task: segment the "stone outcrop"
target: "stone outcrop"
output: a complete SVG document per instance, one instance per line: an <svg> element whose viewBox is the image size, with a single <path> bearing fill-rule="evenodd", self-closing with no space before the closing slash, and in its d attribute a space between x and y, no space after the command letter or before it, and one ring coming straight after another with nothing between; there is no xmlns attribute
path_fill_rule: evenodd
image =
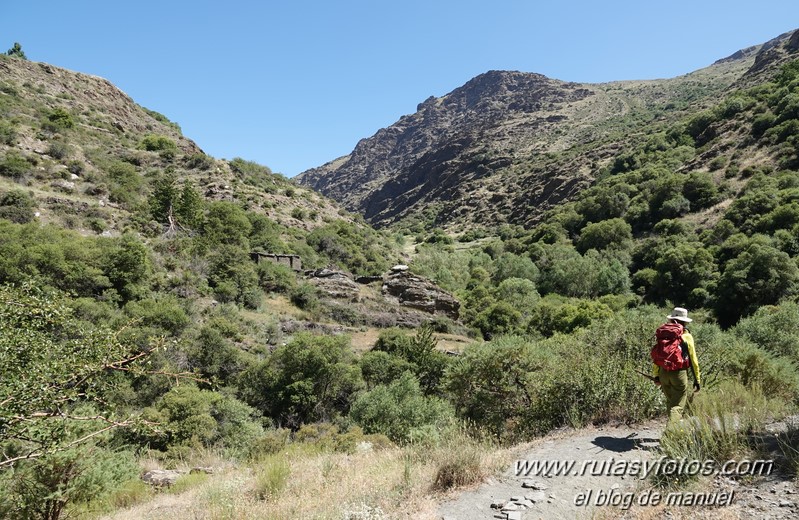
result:
<svg viewBox="0 0 799 520"><path fill-rule="evenodd" d="M454 319L458 319L460 303L451 295L426 278L413 274L406 270L393 271L385 278L382 291L385 296L396 298L400 305L425 311L432 314L440 314Z"/></svg>
<svg viewBox="0 0 799 520"><path fill-rule="evenodd" d="M357 301L359 296L360 288L350 275L341 271L324 268L308 272L308 281L326 296L337 299L344 299L352 301Z"/></svg>
<svg viewBox="0 0 799 520"><path fill-rule="evenodd" d="M173 485L179 477L183 475L182 472L175 470L168 470L156 469L147 471L141 475L141 480L149 484L154 487L169 487Z"/></svg>

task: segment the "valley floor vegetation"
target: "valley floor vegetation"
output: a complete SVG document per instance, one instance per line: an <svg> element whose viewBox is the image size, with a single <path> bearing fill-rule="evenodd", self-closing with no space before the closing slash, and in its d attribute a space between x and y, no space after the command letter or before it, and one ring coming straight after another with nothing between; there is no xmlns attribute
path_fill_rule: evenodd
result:
<svg viewBox="0 0 799 520"><path fill-rule="evenodd" d="M347 334L284 332L275 300L309 323L365 327L354 313L342 313L299 274L284 266L250 260L252 250L299 254L308 268L332 265L355 274L380 275L401 259L402 234L374 230L356 221L330 218L309 229L283 225L239 201L206 201L195 185L156 168L144 177L132 162L110 162L102 175L106 191L128 210L122 234L105 237L102 214L73 223L91 235L36 220L34 199L19 181L31 176L31 161L10 152L0 160L0 176L19 185L0 193L0 516L7 518L92 518L154 498L154 492L138 480L144 466L186 469L210 464L230 478L185 475L165 494L193 493L198 518L289 518L312 514L321 518L411 517L413 508L429 507L429 496L478 481L502 466L503 449L560 427L612 421L636 422L663 415L661 392L635 370L648 370L653 333L674 303L689 306L705 384L692 409L698 421L688 431L667 431L662 448L668 456L722 459L743 451L765 449L750 441L766 422L796 411L799 394L799 205L799 132L799 65L791 64L771 83L735 94L713 110L659 133L603 170L594 186L529 229L513 226L459 234L419 230L410 268L454 293L462 303L460 322L437 317L415 329L383 327L371 349L356 353ZM712 172L680 169L712 142L723 125L736 125L754 145L776 144L776 166L735 166L741 158L724 159L725 169ZM181 158L169 139L153 135L141 142L142 150L170 163ZM236 159L229 167L253 186L270 186L271 172ZM454 331L470 335L472 342L456 357L437 349L437 334ZM783 471L793 477L799 471L795 430L778 447ZM69 113L50 112L45 123L56 134L71 129ZM13 142L13 125L2 122L0 135ZM715 209L711 222L698 218ZM182 159L203 163L202 155ZM311 216L300 208L294 218Z"/></svg>

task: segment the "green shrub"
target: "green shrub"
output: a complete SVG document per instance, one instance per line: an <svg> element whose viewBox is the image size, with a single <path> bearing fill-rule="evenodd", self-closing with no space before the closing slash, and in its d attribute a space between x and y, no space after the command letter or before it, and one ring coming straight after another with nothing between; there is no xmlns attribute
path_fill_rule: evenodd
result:
<svg viewBox="0 0 799 520"><path fill-rule="evenodd" d="M16 152L9 152L0 163L0 175L11 178L15 180L19 180L30 172L32 166L30 162Z"/></svg>
<svg viewBox="0 0 799 520"><path fill-rule="evenodd" d="M13 190L3 193L0 197L0 217L11 221L20 224L31 222L34 218L35 214L34 210L35 206L35 201L28 193L21 190Z"/></svg>
<svg viewBox="0 0 799 520"><path fill-rule="evenodd" d="M190 169L197 169L202 171L209 170L214 164L213 158L203 153L196 153L186 157L185 162L186 167Z"/></svg>
<svg viewBox="0 0 799 520"><path fill-rule="evenodd" d="M250 249L248 237L253 227L248 217L247 212L238 205L227 201L217 201L209 204L207 213L201 227L202 237L202 246L212 248L220 244L234 245L246 251Z"/></svg>
<svg viewBox="0 0 799 520"><path fill-rule="evenodd" d="M208 284L214 289L217 299L223 302L236 302L248 308L257 308L260 304L261 295L254 263L250 259L246 251L234 245L225 244L217 247L209 256Z"/></svg>
<svg viewBox="0 0 799 520"><path fill-rule="evenodd" d="M187 350L188 360L190 367L198 371L202 377L223 384L230 383L242 368L243 364L239 351L218 329L210 325L206 325L201 328L196 339Z"/></svg>
<svg viewBox="0 0 799 520"><path fill-rule="evenodd" d="M253 446L250 453L254 460L260 460L265 457L279 453L284 450L290 441L291 430L283 428L266 430L264 434L254 442Z"/></svg>
<svg viewBox="0 0 799 520"><path fill-rule="evenodd" d="M48 147L47 154L55 159L62 160L70 155L70 146L66 143L62 141L52 141Z"/></svg>
<svg viewBox="0 0 799 520"><path fill-rule="evenodd" d="M149 151L173 151L177 150L177 146L173 140L166 136L154 134L148 134L141 141L138 148Z"/></svg>
<svg viewBox="0 0 799 520"><path fill-rule="evenodd" d="M107 166L107 173L110 181L109 194L111 200L125 204L132 205L137 199L136 195L143 184L141 176L138 173L134 165L121 161L116 161Z"/></svg>
<svg viewBox="0 0 799 520"><path fill-rule="evenodd" d="M160 398L153 409L146 411L147 418L160 420L164 432L164 436L152 435L147 439L152 447L162 449L174 446L205 447L218 447L227 449L230 454L247 454L250 447L262 435L263 429L256 421L256 413L254 409L235 399L218 393L200 389L189 384L174 387Z"/></svg>
<svg viewBox="0 0 799 520"><path fill-rule="evenodd" d="M578 299L569 299L553 296L544 297L531 311L530 319L528 323L528 332L535 334L536 333L549 337L557 333L568 334L579 328L586 327L596 320L604 320L613 315L612 310L606 305L597 301Z"/></svg>
<svg viewBox="0 0 799 520"><path fill-rule="evenodd" d="M301 309L308 310L312 310L318 307L319 303L318 292L314 286L306 282L302 282L289 291L289 298L292 303Z"/></svg>
<svg viewBox="0 0 799 520"><path fill-rule="evenodd" d="M279 179L286 183L286 180L278 175L273 174L269 168L252 161L247 161L238 157L233 159L229 162L230 168L237 177L247 184L258 187L270 193L274 193Z"/></svg>
<svg viewBox="0 0 799 520"><path fill-rule="evenodd" d="M3 120L4 121L0 121L0 143L5 145L12 146L16 143L17 133L15 127L11 122Z"/></svg>
<svg viewBox="0 0 799 520"><path fill-rule="evenodd" d="M47 114L47 119L50 124L50 128L55 130L72 129L75 125L73 116L63 108L58 107L54 109Z"/></svg>
<svg viewBox="0 0 799 520"><path fill-rule="evenodd" d="M256 272L258 276L259 284L263 289L270 292L285 293L289 292L297 286L297 274L288 266L268 261L260 261L256 267Z"/></svg>
<svg viewBox="0 0 799 520"><path fill-rule="evenodd" d="M760 307L752 316L742 319L731 331L733 335L740 336L747 339L764 350L774 355L786 357L795 363L799 363L799 304L792 301L785 301L776 306L768 306Z"/></svg>
<svg viewBox="0 0 799 520"><path fill-rule="evenodd" d="M116 488L138 476L138 468L131 454L121 452L117 453L98 447L85 447L46 455L41 458L19 462L11 469L0 474L0 516L10 520L27 520L33 518L56 520L67 516L69 508L78 504L101 500L111 494Z"/></svg>
<svg viewBox="0 0 799 520"><path fill-rule="evenodd" d="M520 434L519 424L529 408L534 405L532 394L536 385L536 380L550 365L552 353L529 340L518 337L505 336L490 342L472 344L465 349L462 355L454 360L447 371L444 386L459 416L473 422L497 438L511 439Z"/></svg>
<svg viewBox="0 0 799 520"><path fill-rule="evenodd" d="M364 226L360 226L341 220L337 220L316 228L307 235L306 242L313 250L327 258L332 263L337 264L356 274L363 275L383 274L389 267L388 257L390 253L388 246L389 242L383 240L382 235Z"/></svg>
<svg viewBox="0 0 799 520"><path fill-rule="evenodd" d="M125 307L125 312L141 326L152 327L160 333L165 333L176 337L190 324L190 318L175 296L162 296L162 297L146 299L130 302Z"/></svg>
<svg viewBox="0 0 799 520"><path fill-rule="evenodd" d="M381 332L372 352L385 352L396 358L402 359L408 362L412 371L416 376L426 394L435 393L449 361L446 354L435 349L437 343L431 324L427 324L417 329L415 336L410 336L405 332L398 329L389 329ZM397 369L405 364L395 360L390 363L393 369Z"/></svg>
<svg viewBox="0 0 799 520"><path fill-rule="evenodd" d="M387 352L375 350L370 350L362 355L360 359L360 365L364 380L371 387L379 385L387 385L396 380L405 372L409 372L413 373L415 367L411 362L399 356L390 354Z"/></svg>
<svg viewBox="0 0 799 520"><path fill-rule="evenodd" d="M394 442L405 443L410 442L414 429L430 425L439 427L454 418L454 410L447 402L436 397L425 396L420 387L417 378L407 371L396 380L387 385L379 385L358 397L353 404L350 413L353 420L363 428L366 433L379 433L385 435Z"/></svg>
<svg viewBox="0 0 799 520"><path fill-rule="evenodd" d="M246 402L255 407L274 420L279 427L299 428L302 424L331 419L340 414L347 412L356 393L363 385L360 372L350 347L348 338L339 336L316 336L306 333L298 333L290 342L277 348L268 359L245 370L239 379L239 393Z"/></svg>

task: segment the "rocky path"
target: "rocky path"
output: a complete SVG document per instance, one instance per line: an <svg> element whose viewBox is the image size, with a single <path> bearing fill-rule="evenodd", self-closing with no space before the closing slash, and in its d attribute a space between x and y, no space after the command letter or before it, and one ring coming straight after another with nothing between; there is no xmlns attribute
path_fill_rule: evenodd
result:
<svg viewBox="0 0 799 520"><path fill-rule="evenodd" d="M566 518L591 518L601 505L615 506L620 511L624 509L625 501L642 500L643 477L649 463L653 465L657 456L652 450L657 446L661 428L655 423L632 427L626 426L591 428L544 438L502 475L442 505L439 511L440 517L446 520L520 520Z"/></svg>
<svg viewBox="0 0 799 520"><path fill-rule="evenodd" d="M605 519L744 519L799 519L799 483L778 471L756 477L738 477L716 476L699 489L688 488L674 493L685 502L666 505L667 492L653 487L647 476L663 463L658 448L663 421L634 426L609 426L557 433L539 440L516 462L501 475L442 504L438 511L438 520L533 520L598 518ZM788 422L799 423L799 415L767 426L763 435L772 436L783 433ZM706 504L690 503L700 496L707 500ZM656 503L655 496L660 496L660 503Z"/></svg>

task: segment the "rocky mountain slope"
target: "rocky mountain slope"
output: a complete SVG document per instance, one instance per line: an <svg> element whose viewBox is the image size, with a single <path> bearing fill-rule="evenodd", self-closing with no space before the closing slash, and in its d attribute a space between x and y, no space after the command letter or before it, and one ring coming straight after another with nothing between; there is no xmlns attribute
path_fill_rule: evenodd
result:
<svg viewBox="0 0 799 520"><path fill-rule="evenodd" d="M64 69L51 65L0 55L0 191L24 186L35 199L40 221L64 224L91 234L97 228L113 233L123 228L151 191L153 179L165 173L190 184L209 200L227 200L240 202L286 226L312 229L331 219L348 218L337 204L295 184L265 167L237 158L228 162L207 156L195 142L183 136L179 126L163 115L140 106L122 91L103 78Z"/></svg>
<svg viewBox="0 0 799 520"><path fill-rule="evenodd" d="M442 226L461 228L477 224L510 222L524 225L536 221L543 211L571 197L590 184L617 153L664 126L714 104L730 89L756 84L775 70L797 47L797 36L787 33L763 45L745 49L696 72L672 79L591 84L566 83L537 74L507 71L488 71L441 98L430 97L418 106L417 111L358 143L352 153L299 175L296 180L342 203L347 209L360 213L370 222L381 227L399 221L419 227Z"/></svg>

